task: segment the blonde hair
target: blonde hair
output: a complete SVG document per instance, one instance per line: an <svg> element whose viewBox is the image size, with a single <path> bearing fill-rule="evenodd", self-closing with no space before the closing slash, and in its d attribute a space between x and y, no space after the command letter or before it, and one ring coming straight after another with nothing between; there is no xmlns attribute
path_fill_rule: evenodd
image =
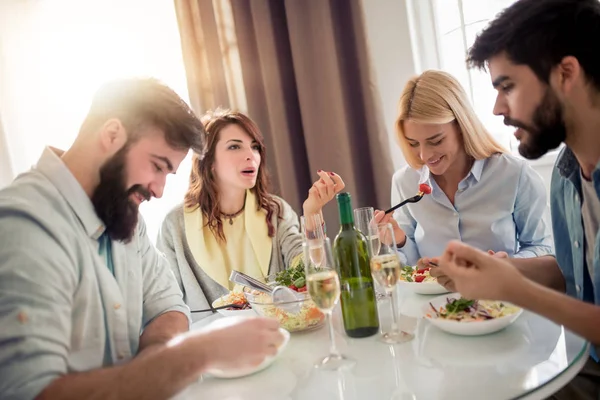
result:
<svg viewBox="0 0 600 400"><path fill-rule="evenodd" d="M507 152L489 133L478 118L468 100L467 95L460 83L451 75L445 72L436 70L429 70L413 78L405 85L400 98L398 116L395 124L398 142L405 158L411 167L417 169L421 168L424 164L420 158L414 154L405 136L403 122L409 120L417 123L432 124L443 124L456 121L462 135L465 152L476 160L487 158L494 154Z"/></svg>

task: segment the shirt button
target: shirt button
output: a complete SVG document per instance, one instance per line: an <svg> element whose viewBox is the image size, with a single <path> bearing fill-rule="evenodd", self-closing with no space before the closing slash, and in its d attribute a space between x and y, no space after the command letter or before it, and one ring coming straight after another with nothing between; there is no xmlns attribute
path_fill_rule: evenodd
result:
<svg viewBox="0 0 600 400"><path fill-rule="evenodd" d="M578 293L582 290L581 289L580 285L576 285L576 290Z"/></svg>
<svg viewBox="0 0 600 400"><path fill-rule="evenodd" d="M575 248L579 248L579 246L580 246L578 241L574 241L574 244Z"/></svg>
<svg viewBox="0 0 600 400"><path fill-rule="evenodd" d="M458 213L457 214L456 212L452 214L456 217L458 216Z"/></svg>
<svg viewBox="0 0 600 400"><path fill-rule="evenodd" d="M115 303L114 305L114 309L117 310L121 308L121 304L119 303Z"/></svg>
<svg viewBox="0 0 600 400"><path fill-rule="evenodd" d="M577 193L576 193L574 197L576 202L579 202L579 197Z"/></svg>
<svg viewBox="0 0 600 400"><path fill-rule="evenodd" d="M21 324L24 324L28 322L28 315L24 312L22 311L18 313L17 318Z"/></svg>
<svg viewBox="0 0 600 400"><path fill-rule="evenodd" d="M121 360L125 357L124 356L122 353L118 353L117 356L118 359Z"/></svg>

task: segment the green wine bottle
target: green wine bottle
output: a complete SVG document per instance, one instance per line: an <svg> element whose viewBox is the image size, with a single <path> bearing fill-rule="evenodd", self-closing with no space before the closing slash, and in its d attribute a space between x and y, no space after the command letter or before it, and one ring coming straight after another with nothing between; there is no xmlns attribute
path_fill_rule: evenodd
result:
<svg viewBox="0 0 600 400"><path fill-rule="evenodd" d="M341 306L345 330L348 336L358 338L371 336L377 333L379 329L379 321L373 280L370 270L370 262L366 238L360 231L355 228L352 208L351 197L349 193L339 193L336 197L338 203L341 227L339 232L334 241L334 253L339 270L338 271L341 287Z"/></svg>

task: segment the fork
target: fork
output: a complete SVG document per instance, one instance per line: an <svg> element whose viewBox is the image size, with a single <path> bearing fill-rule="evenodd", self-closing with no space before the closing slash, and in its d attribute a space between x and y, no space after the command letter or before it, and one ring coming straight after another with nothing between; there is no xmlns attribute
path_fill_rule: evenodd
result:
<svg viewBox="0 0 600 400"><path fill-rule="evenodd" d="M420 193L415 196L412 197L405 200L393 207L385 211L385 214L388 214L394 211L404 205L408 203L416 203L420 201L423 197L425 195L422 193Z"/></svg>
<svg viewBox="0 0 600 400"><path fill-rule="evenodd" d="M196 313L212 311L214 312L215 311L221 309L231 308L240 309L244 307L244 305L236 304L229 304L225 305L217 307L212 307L208 309L196 310L191 310L190 313Z"/></svg>

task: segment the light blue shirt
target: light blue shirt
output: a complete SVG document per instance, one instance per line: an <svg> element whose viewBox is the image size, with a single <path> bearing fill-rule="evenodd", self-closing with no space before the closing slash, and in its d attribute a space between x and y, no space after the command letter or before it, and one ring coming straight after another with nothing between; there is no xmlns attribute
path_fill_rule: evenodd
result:
<svg viewBox="0 0 600 400"><path fill-rule="evenodd" d="M180 311L189 317L189 310L183 301L181 292L165 259L151 244L141 220L131 243L111 242L114 276L99 251L99 239L105 229L88 196L54 151L47 148L34 169L20 176L8 187L0 191L0 399L33 399L53 380L67 373L85 371L128 361L137 354L141 332L154 318L168 311Z"/></svg>
<svg viewBox="0 0 600 400"><path fill-rule="evenodd" d="M450 240L459 240L482 250L505 251L511 257L533 257L552 254L553 248L550 228L545 219L547 204L546 192L542 179L525 161L508 154L497 154L487 159L475 161L469 173L459 184L453 205L431 176L429 182L433 192L417 203L408 204L395 211L394 217L407 235L406 244L399 250L404 262L414 266L420 257L440 257ZM418 190L419 172L407 166L394 173L392 185L392 205L415 195Z"/></svg>

